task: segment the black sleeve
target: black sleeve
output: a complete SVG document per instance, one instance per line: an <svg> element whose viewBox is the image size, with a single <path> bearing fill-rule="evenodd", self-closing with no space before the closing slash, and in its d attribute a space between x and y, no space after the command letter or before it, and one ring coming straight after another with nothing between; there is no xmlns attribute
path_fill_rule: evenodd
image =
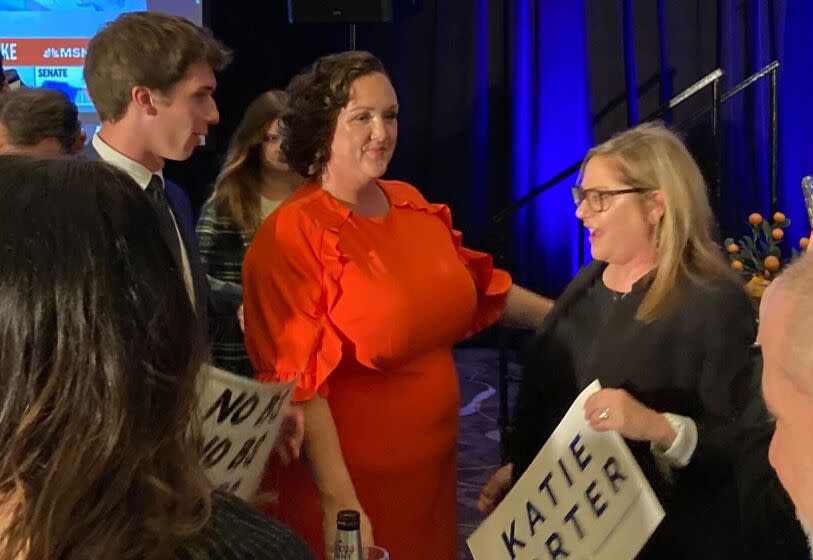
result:
<svg viewBox="0 0 813 560"><path fill-rule="evenodd" d="M576 381L572 376L561 375L560 371L570 371L570 368L562 367L561 360L566 359L569 354L564 347L564 343L551 334L542 339L534 338L526 349L523 379L517 399L512 425L512 434L508 448L513 467L514 482L523 474L562 419L578 393Z"/></svg>
<svg viewBox="0 0 813 560"><path fill-rule="evenodd" d="M696 308L698 329L702 336L697 342L702 348L698 390L702 412L693 419L698 427L698 445L689 465L676 473L679 477L708 477L709 473L728 473L733 459L739 451L745 427L743 416L746 405L760 398L758 377L760 372L750 351L756 336L756 323L754 310L749 299L740 286L733 285L719 289L710 297L699 302Z"/></svg>
<svg viewBox="0 0 813 560"><path fill-rule="evenodd" d="M540 432L537 428L537 419L542 408L540 404L541 400L539 392L531 380L526 367L523 377L516 403L515 410L512 422L506 460L514 464L512 473L514 482L520 478L525 471L544 442L540 436Z"/></svg>

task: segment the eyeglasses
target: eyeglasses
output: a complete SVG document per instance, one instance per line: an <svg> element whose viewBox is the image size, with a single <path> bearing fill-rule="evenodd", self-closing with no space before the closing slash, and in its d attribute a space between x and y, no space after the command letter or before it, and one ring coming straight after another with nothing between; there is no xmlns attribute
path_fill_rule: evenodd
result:
<svg viewBox="0 0 813 560"><path fill-rule="evenodd" d="M577 207L581 206L582 202L586 200L592 211L599 212L607 211L609 202L613 196L625 194L638 193L646 192L650 189L640 188L631 188L618 190L598 189L597 188L585 189L580 186L573 186L571 190L573 200Z"/></svg>

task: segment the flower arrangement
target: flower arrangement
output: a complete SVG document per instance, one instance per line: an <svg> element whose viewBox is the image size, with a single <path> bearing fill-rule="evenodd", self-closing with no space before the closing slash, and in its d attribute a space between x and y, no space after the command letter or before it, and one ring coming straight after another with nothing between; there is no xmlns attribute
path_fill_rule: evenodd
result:
<svg viewBox="0 0 813 560"><path fill-rule="evenodd" d="M794 247L787 256L783 253L781 245L785 237L785 230L792 222L781 212L775 212L771 221L765 220L760 213L752 213L747 220L751 226L751 232L736 241L732 238L728 238L724 242L732 267L742 275L748 282L748 290L754 297L759 298L771 279L779 273L783 267L800 254ZM799 240L800 251L806 251L809 243L809 238L804 237Z"/></svg>

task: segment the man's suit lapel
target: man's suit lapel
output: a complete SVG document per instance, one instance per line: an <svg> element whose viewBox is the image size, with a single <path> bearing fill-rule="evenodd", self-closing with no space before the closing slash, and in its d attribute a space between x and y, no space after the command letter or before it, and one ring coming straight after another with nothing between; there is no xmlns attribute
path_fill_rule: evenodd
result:
<svg viewBox="0 0 813 560"><path fill-rule="evenodd" d="M191 206L185 194L181 188L170 181L165 180L167 201L178 226L187 255L195 293L195 305L198 316L205 328L208 296L208 285L205 274L200 262L192 217ZM89 141L80 153L80 157L88 161L104 161Z"/></svg>
<svg viewBox="0 0 813 560"><path fill-rule="evenodd" d="M195 292L195 304L198 317L205 321L208 297L208 283L200 261L190 202L183 190L171 181L165 180L167 200L175 218L187 253L190 270Z"/></svg>
<svg viewBox="0 0 813 560"><path fill-rule="evenodd" d="M167 201L178 226L184 244L186 248L187 254L191 254L187 239L186 226L184 214L179 207L184 205L178 203L178 194L174 192L178 187L173 185L174 189L168 187L169 181L164 181L167 185L166 191ZM104 161L90 142L83 149L81 153L82 158L89 161ZM159 228L162 238L169 249L173 240L167 239L167 234L164 228ZM183 266L180 262L176 265Z"/></svg>

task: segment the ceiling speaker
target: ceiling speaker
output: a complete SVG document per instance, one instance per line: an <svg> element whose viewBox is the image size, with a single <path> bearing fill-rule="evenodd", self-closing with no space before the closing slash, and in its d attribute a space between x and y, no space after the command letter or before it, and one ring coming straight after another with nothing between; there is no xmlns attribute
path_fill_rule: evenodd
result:
<svg viewBox="0 0 813 560"><path fill-rule="evenodd" d="M290 23L357 23L392 22L394 14L393 7L393 0L288 0L288 13Z"/></svg>

